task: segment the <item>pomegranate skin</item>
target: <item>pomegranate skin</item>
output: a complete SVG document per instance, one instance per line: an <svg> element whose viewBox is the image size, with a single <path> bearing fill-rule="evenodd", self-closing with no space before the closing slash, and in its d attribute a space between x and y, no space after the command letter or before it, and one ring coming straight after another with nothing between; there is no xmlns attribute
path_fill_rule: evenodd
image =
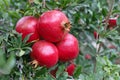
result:
<svg viewBox="0 0 120 80"><path fill-rule="evenodd" d="M94 34L94 38L97 39L99 38L99 34L95 31L92 33Z"/></svg>
<svg viewBox="0 0 120 80"><path fill-rule="evenodd" d="M39 40L39 35L36 28L37 28L37 25L38 19L34 18L36 17L30 16L24 16L26 17L22 17L17 23L16 26L16 30L17 32L22 34L22 39L24 39L29 33L30 35L30 37L27 42L36 41L34 40Z"/></svg>
<svg viewBox="0 0 120 80"><path fill-rule="evenodd" d="M115 27L117 24L117 19L115 18L110 18L109 21L109 27Z"/></svg>
<svg viewBox="0 0 120 80"><path fill-rule="evenodd" d="M68 72L68 75L73 76L74 70L75 72L76 65L73 63L72 63L68 65L66 69L66 72Z"/></svg>
<svg viewBox="0 0 120 80"><path fill-rule="evenodd" d="M69 32L70 24L68 19L64 13L60 11L56 10L52 10L50 11L45 12L40 16L38 24L38 31L41 36L42 37L46 40L52 42L59 42L64 36L65 34Z"/></svg>
<svg viewBox="0 0 120 80"><path fill-rule="evenodd" d="M79 52L79 45L78 41L72 34L68 33L61 42L57 43L56 45L58 49L59 55L59 60L63 62L69 61L76 58L78 56Z"/></svg>
<svg viewBox="0 0 120 80"><path fill-rule="evenodd" d="M31 58L32 58L38 62L40 66L44 66L48 68L49 68L55 65L58 61L58 51L55 45L49 42L42 40L40 41L39 41L35 43L34 44L32 47Z"/></svg>

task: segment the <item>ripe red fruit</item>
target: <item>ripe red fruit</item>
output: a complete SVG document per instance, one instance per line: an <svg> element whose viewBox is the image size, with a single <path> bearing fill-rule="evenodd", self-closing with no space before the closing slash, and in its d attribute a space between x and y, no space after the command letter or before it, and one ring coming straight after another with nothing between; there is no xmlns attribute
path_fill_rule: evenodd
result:
<svg viewBox="0 0 120 80"><path fill-rule="evenodd" d="M97 32L95 30L94 33L94 38L97 39L99 38L99 36Z"/></svg>
<svg viewBox="0 0 120 80"><path fill-rule="evenodd" d="M75 72L76 65L74 63L70 63L72 64L68 65L66 70L68 73L68 75L73 76L74 70Z"/></svg>
<svg viewBox="0 0 120 80"><path fill-rule="evenodd" d="M39 63L40 66L44 66L48 68L49 68L55 65L58 61L58 51L55 45L49 42L42 40L40 41L39 41L33 44L32 49L31 56L35 61L36 59L37 63Z"/></svg>
<svg viewBox="0 0 120 80"><path fill-rule="evenodd" d="M59 53L59 60L63 62L64 62L74 59L78 56L79 52L79 45L78 41L72 34L68 33L61 42L57 43L56 45L58 49Z"/></svg>
<svg viewBox="0 0 120 80"><path fill-rule="evenodd" d="M86 54L85 56L85 60L86 58L87 60L91 59L91 55L90 54Z"/></svg>
<svg viewBox="0 0 120 80"><path fill-rule="evenodd" d="M42 14L39 19L38 26L38 30L40 35L46 40L47 40L51 42L57 42L61 40L64 36L65 34L69 32L70 28L69 30L70 26L70 23L68 19L64 13L60 11L56 10L50 10L52 11L48 11Z"/></svg>
<svg viewBox="0 0 120 80"><path fill-rule="evenodd" d="M22 33L22 39L23 39L29 34L31 34L29 40L26 42L29 42L34 41L39 39L39 37L38 33L36 29L37 27L37 23L38 21L35 17L31 16L27 16L23 17L17 22L16 27L16 31L20 33Z"/></svg>
<svg viewBox="0 0 120 80"><path fill-rule="evenodd" d="M115 18L110 18L108 24L109 22L109 27L115 27L117 24L117 19Z"/></svg>

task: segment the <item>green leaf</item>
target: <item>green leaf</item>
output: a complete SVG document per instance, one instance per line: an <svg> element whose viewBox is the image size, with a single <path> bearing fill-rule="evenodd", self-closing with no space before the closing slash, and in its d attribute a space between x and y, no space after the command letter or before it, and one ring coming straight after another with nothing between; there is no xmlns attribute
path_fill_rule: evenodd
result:
<svg viewBox="0 0 120 80"><path fill-rule="evenodd" d="M117 21L117 25L120 26L120 17L118 17Z"/></svg>
<svg viewBox="0 0 120 80"><path fill-rule="evenodd" d="M44 67L40 68L38 71L38 68L35 74L36 77L40 77L40 76L45 74L47 71L48 70Z"/></svg>
<svg viewBox="0 0 120 80"><path fill-rule="evenodd" d="M81 73L82 67L81 66L77 66L77 67L74 73L74 78L78 78Z"/></svg>
<svg viewBox="0 0 120 80"><path fill-rule="evenodd" d="M10 0L3 0L6 7L9 7Z"/></svg>
<svg viewBox="0 0 120 80"><path fill-rule="evenodd" d="M2 66L5 65L6 62L4 52L0 47L0 67L4 67Z"/></svg>
<svg viewBox="0 0 120 80"><path fill-rule="evenodd" d="M21 48L20 51L20 52L16 55L20 57L24 55L25 54L25 50L24 52Z"/></svg>
<svg viewBox="0 0 120 80"><path fill-rule="evenodd" d="M8 70L9 74L11 70L14 66L16 61L15 58L15 54L11 54L7 61L7 62L5 66L5 68Z"/></svg>
<svg viewBox="0 0 120 80"><path fill-rule="evenodd" d="M64 66L63 64L59 66L57 71L56 74L56 78L59 78L62 73L63 73L65 69L65 64Z"/></svg>
<svg viewBox="0 0 120 80"><path fill-rule="evenodd" d="M15 58L14 54L11 54L7 61L5 65L3 65L4 67L0 69L0 73L5 74L10 74L11 71L14 66L16 61Z"/></svg>
<svg viewBox="0 0 120 80"><path fill-rule="evenodd" d="M33 33L28 34L24 39L23 42L24 44L28 42L26 41L28 41L30 37Z"/></svg>

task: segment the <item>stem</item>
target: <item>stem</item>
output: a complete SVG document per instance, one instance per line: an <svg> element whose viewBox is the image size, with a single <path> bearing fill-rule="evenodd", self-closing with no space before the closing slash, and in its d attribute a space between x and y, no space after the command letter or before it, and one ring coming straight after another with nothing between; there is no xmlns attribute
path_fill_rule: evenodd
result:
<svg viewBox="0 0 120 80"><path fill-rule="evenodd" d="M106 15L105 24L106 22L105 28L105 32L107 30L108 24L109 19L111 14L112 14L112 12L114 5L113 7L114 3L114 0L109 1L111 0L107 0L107 2L109 6L109 12L107 16Z"/></svg>
<svg viewBox="0 0 120 80"><path fill-rule="evenodd" d="M46 5L46 1L44 0L43 0L43 7L44 9Z"/></svg>
<svg viewBox="0 0 120 80"><path fill-rule="evenodd" d="M109 8L109 12L107 16L106 15L105 23L106 23L104 31L106 31L108 26L108 23L110 16L112 13L114 2L114 0L109 1L111 0L107 0L107 1ZM100 49L101 49L103 43L101 41L98 45L98 49L96 51L97 55L98 54L100 53ZM94 67L93 71L95 74L96 70L96 64L97 62L95 57ZM99 34L98 41L100 36ZM96 46L97 47L97 43Z"/></svg>

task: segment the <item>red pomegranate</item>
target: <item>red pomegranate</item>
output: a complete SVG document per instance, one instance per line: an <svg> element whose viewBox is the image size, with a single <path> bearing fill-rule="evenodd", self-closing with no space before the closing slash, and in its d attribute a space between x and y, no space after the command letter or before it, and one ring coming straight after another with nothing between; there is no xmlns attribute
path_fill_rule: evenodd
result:
<svg viewBox="0 0 120 80"><path fill-rule="evenodd" d="M85 59L90 60L91 59L91 55L90 54L86 54L85 57Z"/></svg>
<svg viewBox="0 0 120 80"><path fill-rule="evenodd" d="M42 40L40 41L39 41L33 44L32 48L31 57L34 59L33 64L35 63L35 65L38 64L41 66L45 66L45 67L49 68L55 65L58 61L58 51L55 45L49 42Z"/></svg>
<svg viewBox="0 0 120 80"><path fill-rule="evenodd" d="M66 70L68 73L68 75L73 76L74 70L75 72L76 65L73 63L71 63L71 64L67 66Z"/></svg>
<svg viewBox="0 0 120 80"><path fill-rule="evenodd" d="M22 38L24 39L29 33L30 35L30 37L28 41L26 42L29 42L39 40L39 36L37 30L36 31L38 19L34 18L36 17L30 16L26 16L24 17L23 17L17 22L16 27L16 31L20 33L22 33Z"/></svg>
<svg viewBox="0 0 120 80"><path fill-rule="evenodd" d="M79 50L79 45L78 41L72 34L68 33L61 42L57 43L57 45L56 45L58 49L59 55L59 60L63 62L64 62L74 59L78 56Z"/></svg>
<svg viewBox="0 0 120 80"><path fill-rule="evenodd" d="M94 32L94 38L97 39L99 38L99 34L95 31Z"/></svg>
<svg viewBox="0 0 120 80"><path fill-rule="evenodd" d="M110 18L109 21L109 27L115 27L117 24L117 18Z"/></svg>
<svg viewBox="0 0 120 80"><path fill-rule="evenodd" d="M68 31L69 33L70 27L70 23L68 19L64 13L60 11L56 10L52 10L50 11L45 12L40 16L38 24L38 30L40 35L46 40L52 42L57 42L61 40Z"/></svg>

